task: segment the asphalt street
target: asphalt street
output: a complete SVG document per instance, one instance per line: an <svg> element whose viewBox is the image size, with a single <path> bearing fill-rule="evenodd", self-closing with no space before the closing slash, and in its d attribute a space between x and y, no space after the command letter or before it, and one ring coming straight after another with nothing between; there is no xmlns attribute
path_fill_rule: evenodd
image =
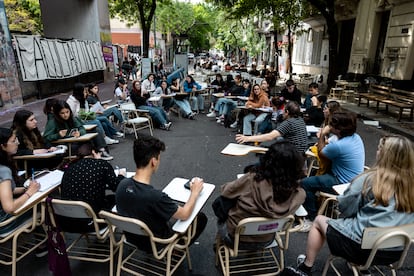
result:
<svg viewBox="0 0 414 276"><path fill-rule="evenodd" d="M161 156L161 162L158 172L153 176L152 185L157 188L161 189L167 185L172 178L177 177L189 178L196 176L203 178L205 182L216 185L216 189L202 211L208 216L209 220L207 227L201 237L190 249L193 266L193 271L189 272L185 261L175 275L221 275L220 270L214 266L215 262L213 244L216 231L216 221L211 206L212 201L219 195L221 185L236 178L237 173L242 173L244 167L258 160L255 154L239 157L226 156L219 153L228 143L234 142L235 132L216 123L212 118L208 118L203 114L199 114L194 121L181 118L171 115L172 126L170 131L155 130L154 135L166 143L167 149ZM386 129L364 125L359 121L357 131L363 139L365 146L365 164L369 166L374 165L377 144L381 136L388 133ZM121 139L119 145L110 145L110 152L115 158L110 163L114 166L125 167L129 171L134 171L134 163L132 153L132 144L135 136L131 134ZM18 263L18 275L48 275L47 257L40 258L30 255ZM285 255L285 265L295 265L297 255L305 252L307 233L293 233L290 237L289 248ZM95 264L77 261L71 261L72 275L108 275L108 264ZM412 248L403 268L399 271L399 275L414 275L414 268L412 261L414 257L414 252ZM326 245L319 255L314 268L314 275L320 275L325 261L328 255L328 250ZM40 110L41 103L34 103L28 107L34 111L39 120L39 127L43 129L45 120ZM10 275L10 267L0 266L0 275ZM100 86L103 91L109 92L103 99L110 97L110 88L113 84ZM351 273L343 262L340 268L345 276ZM11 120L3 116L0 125L9 125ZM149 133L147 129L140 132ZM64 99L68 95L60 95ZM332 270L329 275L334 275Z"/></svg>

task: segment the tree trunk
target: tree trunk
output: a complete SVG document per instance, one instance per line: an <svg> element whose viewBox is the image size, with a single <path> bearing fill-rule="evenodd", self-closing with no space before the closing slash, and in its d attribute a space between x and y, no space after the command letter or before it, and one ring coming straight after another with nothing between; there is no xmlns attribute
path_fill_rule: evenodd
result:
<svg viewBox="0 0 414 276"><path fill-rule="evenodd" d="M291 25L288 25L288 67L289 79L292 79L293 68L292 65L292 50L291 33Z"/></svg>
<svg viewBox="0 0 414 276"><path fill-rule="evenodd" d="M328 89L329 89L335 85L334 80L336 79L337 73L337 59L338 31L338 27L337 23L334 18L326 18L327 24L327 30L329 37L329 73L327 77L327 83Z"/></svg>
<svg viewBox="0 0 414 276"><path fill-rule="evenodd" d="M148 56L149 48L149 44L150 28L150 24L148 27L147 24L144 28L144 26L142 26L143 38L143 57L147 58Z"/></svg>

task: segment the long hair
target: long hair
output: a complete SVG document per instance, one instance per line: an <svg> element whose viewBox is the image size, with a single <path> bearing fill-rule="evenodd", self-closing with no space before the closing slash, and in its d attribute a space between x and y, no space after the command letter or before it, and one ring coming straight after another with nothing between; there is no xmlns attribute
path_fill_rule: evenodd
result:
<svg viewBox="0 0 414 276"><path fill-rule="evenodd" d="M131 93L134 93L140 96L141 96L141 85L139 86L139 90L135 88L135 84L138 82L141 83L141 81L139 80L134 80L132 84L132 89Z"/></svg>
<svg viewBox="0 0 414 276"><path fill-rule="evenodd" d="M53 112L55 120L58 126L62 128L65 127L65 124L69 124L67 125L72 129L75 125L73 117L73 113L69 105L66 101L58 100L53 106ZM67 121L63 120L59 113L60 113L62 109L69 109L70 112L70 116L68 120Z"/></svg>
<svg viewBox="0 0 414 276"><path fill-rule="evenodd" d="M325 118L324 123L325 126L328 125L330 119L332 115L335 111L340 111L341 109L340 103L336 101L330 101L326 103L326 107L329 111L329 115Z"/></svg>
<svg viewBox="0 0 414 276"><path fill-rule="evenodd" d="M254 93L254 89L256 86L259 87L259 88L262 93L264 92L260 85L258 84L254 84L251 88L250 98L254 100L253 101L257 102L259 100L259 96Z"/></svg>
<svg viewBox="0 0 414 276"><path fill-rule="evenodd" d="M396 211L410 213L414 212L414 187L412 182L414 178L414 144L408 138L396 135L381 138L378 145L376 165L365 173L368 175L364 185L363 194L366 195L370 189L367 183L372 183L371 189L375 199L375 204L379 205L388 206L391 198L395 198L396 207Z"/></svg>
<svg viewBox="0 0 414 276"><path fill-rule="evenodd" d="M85 108L85 97L84 92L85 86L81 83L75 83L74 85L73 92L73 96L80 102L80 106L81 108Z"/></svg>
<svg viewBox="0 0 414 276"><path fill-rule="evenodd" d="M195 82L195 81L192 75L187 75L186 77L190 78L190 80L189 84L194 84ZM186 79L185 81L187 81Z"/></svg>
<svg viewBox="0 0 414 276"><path fill-rule="evenodd" d="M44 147L44 141L42 136L40 132L37 127L31 130L27 128L26 123L27 121L34 113L28 110L18 110L14 116L12 128L15 132L17 136L22 137L22 142L28 149L32 150L42 148Z"/></svg>
<svg viewBox="0 0 414 276"><path fill-rule="evenodd" d="M99 101L100 101L98 94L93 93L92 91L93 87L97 86L97 84L95 83L89 83L88 86L88 94L94 97Z"/></svg>
<svg viewBox="0 0 414 276"><path fill-rule="evenodd" d="M47 99L43 108L43 112L45 115L52 114L53 112L53 105L57 103L58 99L54 98L49 98L51 99Z"/></svg>
<svg viewBox="0 0 414 276"><path fill-rule="evenodd" d="M304 172L302 171L304 162L303 156L298 152L293 144L285 140L280 140L271 145L269 149L264 156L261 157L259 164L255 169L256 174L254 178L257 182L264 180L268 181L272 184L273 190L273 200L277 203L282 203L286 201L299 186L299 180Z"/></svg>
<svg viewBox="0 0 414 276"><path fill-rule="evenodd" d="M0 147L0 164L7 167L11 169L13 178L16 183L17 179L18 181L17 170L16 166L11 156L5 151ZM8 140L13 136L13 132L11 129L5 128L0 128L0 145L7 146Z"/></svg>

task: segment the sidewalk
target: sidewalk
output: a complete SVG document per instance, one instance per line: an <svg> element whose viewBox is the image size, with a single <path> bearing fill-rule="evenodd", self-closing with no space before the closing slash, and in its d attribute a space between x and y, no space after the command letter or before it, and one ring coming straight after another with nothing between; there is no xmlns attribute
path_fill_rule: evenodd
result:
<svg viewBox="0 0 414 276"><path fill-rule="evenodd" d="M50 98L56 98L61 100L65 100L72 94L71 91L65 93L57 94L51 97L46 98L39 100L29 100L21 106L17 107L1 112L0 113L0 127L11 127L14 115L17 110L22 109L26 109L31 110L34 114L38 122L39 131L43 131L46 123L46 117L43 113L43 108L46 100ZM114 101L114 97L113 94L115 82L99 83L99 97L102 101L106 100L110 100Z"/></svg>

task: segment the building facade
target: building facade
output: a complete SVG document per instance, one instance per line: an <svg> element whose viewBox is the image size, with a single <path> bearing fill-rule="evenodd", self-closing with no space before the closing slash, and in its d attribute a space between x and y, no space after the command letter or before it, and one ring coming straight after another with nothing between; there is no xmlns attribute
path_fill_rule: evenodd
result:
<svg viewBox="0 0 414 276"><path fill-rule="evenodd" d="M368 76L391 79L392 85L406 89L412 89L414 80L414 40L413 36L414 20L414 2L409 0L363 0L357 1L336 1L335 10L339 33L337 71L344 78L362 80ZM305 20L307 28L301 35L296 37L292 59L295 72L327 75L329 68L328 52L329 46L325 21L322 17Z"/></svg>

